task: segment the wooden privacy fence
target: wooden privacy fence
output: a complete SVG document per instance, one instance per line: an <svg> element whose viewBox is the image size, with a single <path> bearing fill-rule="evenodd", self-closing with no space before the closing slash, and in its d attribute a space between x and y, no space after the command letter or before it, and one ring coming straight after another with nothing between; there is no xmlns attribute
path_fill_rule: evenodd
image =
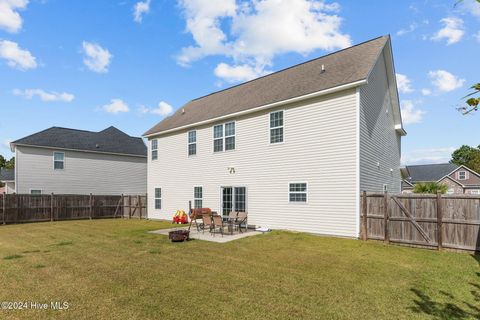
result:
<svg viewBox="0 0 480 320"><path fill-rule="evenodd" d="M434 248L440 249L444 248L473 251L480 251L480 197L464 195L451 195L403 194L399 195L379 194L369 194L363 192L362 197L361 228L363 240L372 239L401 244Z"/></svg>
<svg viewBox="0 0 480 320"><path fill-rule="evenodd" d="M51 194L47 195L15 194L2 194L0 197L0 223L4 224L34 222L87 219L112 218L138 218L142 219L147 217L146 195L138 195L134 196L130 195L69 195Z"/></svg>

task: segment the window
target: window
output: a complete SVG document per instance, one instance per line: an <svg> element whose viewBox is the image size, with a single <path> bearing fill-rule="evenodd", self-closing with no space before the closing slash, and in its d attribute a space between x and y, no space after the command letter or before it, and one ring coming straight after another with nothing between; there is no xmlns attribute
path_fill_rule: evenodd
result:
<svg viewBox="0 0 480 320"><path fill-rule="evenodd" d="M466 180L467 178L467 172L465 171L459 171L458 174L458 179L461 180Z"/></svg>
<svg viewBox="0 0 480 320"><path fill-rule="evenodd" d="M161 188L155 188L154 196L155 202L155 209L161 209L162 205L161 194L162 196Z"/></svg>
<svg viewBox="0 0 480 320"><path fill-rule="evenodd" d="M452 188L451 188L447 190L447 194L454 194L455 192L456 191Z"/></svg>
<svg viewBox="0 0 480 320"><path fill-rule="evenodd" d="M38 189L31 189L30 192L31 195L40 195L42 194L42 190Z"/></svg>
<svg viewBox="0 0 480 320"><path fill-rule="evenodd" d="M284 124L283 120L284 112L282 111L276 111L278 112L274 112L270 113L270 142L271 144L284 142L283 141L284 129Z"/></svg>
<svg viewBox="0 0 480 320"><path fill-rule="evenodd" d="M54 170L62 170L64 169L65 155L63 152L54 152Z"/></svg>
<svg viewBox="0 0 480 320"><path fill-rule="evenodd" d="M158 141L159 140L155 139L151 141L151 159L153 160L157 160L158 158Z"/></svg>
<svg viewBox="0 0 480 320"><path fill-rule="evenodd" d="M203 187L199 186L195 187L194 188L194 208L203 208Z"/></svg>
<svg viewBox="0 0 480 320"><path fill-rule="evenodd" d="M383 184L383 191L384 193L388 192L388 185L387 184Z"/></svg>
<svg viewBox="0 0 480 320"><path fill-rule="evenodd" d="M472 190L471 189L470 194L475 195L480 195L480 190Z"/></svg>
<svg viewBox="0 0 480 320"><path fill-rule="evenodd" d="M191 131L189 132L188 133L188 154L189 156L194 155L196 155L196 131Z"/></svg>
<svg viewBox="0 0 480 320"><path fill-rule="evenodd" d="M290 183L289 186L289 202L307 203L307 183Z"/></svg>
<svg viewBox="0 0 480 320"><path fill-rule="evenodd" d="M219 152L231 150L235 150L235 122L231 122L223 124L213 126L214 136L214 152Z"/></svg>

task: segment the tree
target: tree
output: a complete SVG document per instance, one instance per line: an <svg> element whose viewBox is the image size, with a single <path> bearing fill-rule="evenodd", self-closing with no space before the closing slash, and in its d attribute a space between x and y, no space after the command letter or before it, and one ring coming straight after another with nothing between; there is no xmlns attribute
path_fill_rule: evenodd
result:
<svg viewBox="0 0 480 320"><path fill-rule="evenodd" d="M477 172L480 172L480 145L477 147L471 147L467 145L463 145L452 153L452 159L450 162L460 166L463 165Z"/></svg>
<svg viewBox="0 0 480 320"><path fill-rule="evenodd" d="M427 182L423 183L419 183L415 184L413 191L415 193L419 193L426 194L424 193L432 194L436 194L439 192L443 194L444 194L448 191L448 186L444 184L441 184L437 182Z"/></svg>
<svg viewBox="0 0 480 320"><path fill-rule="evenodd" d="M7 169L14 169L15 167L15 157L12 157L11 159L5 162L4 167Z"/></svg>

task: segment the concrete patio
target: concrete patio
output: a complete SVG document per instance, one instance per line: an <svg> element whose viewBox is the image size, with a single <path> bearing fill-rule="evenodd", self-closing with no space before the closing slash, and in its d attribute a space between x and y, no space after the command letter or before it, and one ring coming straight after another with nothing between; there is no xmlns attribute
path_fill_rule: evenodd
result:
<svg viewBox="0 0 480 320"><path fill-rule="evenodd" d="M198 231L193 225L190 231L190 239L209 241L219 243L225 243L236 240L257 235L261 235L263 233L257 231L251 230L242 233L236 232L232 235L229 233L224 233L223 238L220 233L212 234L207 231L204 234L203 231ZM169 231L172 231L184 229L188 229L188 227L180 227L178 228L162 229L148 232L150 233L164 235L168 236Z"/></svg>

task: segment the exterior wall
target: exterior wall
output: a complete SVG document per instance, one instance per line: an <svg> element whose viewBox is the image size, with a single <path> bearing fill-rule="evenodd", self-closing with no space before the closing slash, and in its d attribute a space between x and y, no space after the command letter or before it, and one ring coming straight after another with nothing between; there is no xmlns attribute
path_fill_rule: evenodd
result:
<svg viewBox="0 0 480 320"><path fill-rule="evenodd" d="M466 186L471 185L479 186L480 184L480 177L468 170L464 168L460 167L454 172L449 175L452 179L457 180L462 184ZM465 171L467 176L467 180L460 180L458 177L458 173L461 171Z"/></svg>
<svg viewBox="0 0 480 320"><path fill-rule="evenodd" d="M444 178L438 182L441 184L443 184L447 185L448 189L451 190L453 189L453 194L463 194L464 192L464 190L462 186L448 178Z"/></svg>
<svg viewBox="0 0 480 320"><path fill-rule="evenodd" d="M236 121L236 150L218 153L213 153L213 124L197 127L197 155L187 157L187 130L158 137L158 160L152 161L149 142L148 194L148 210L149 218L170 220L177 209L187 210L189 201L193 201L194 186L203 186L203 206L221 213L221 186L245 186L247 190L247 210L249 214L249 224L277 229L283 229L351 237L358 237L358 185L355 177L358 168L357 149L357 95L355 89L293 104L284 107L231 119ZM284 110L284 142L280 144L269 144L269 111ZM308 204L289 203L288 185L295 182L308 182ZM154 209L154 187L162 187L162 210ZM230 173L227 167L235 167L235 173Z"/></svg>
<svg viewBox="0 0 480 320"><path fill-rule="evenodd" d="M360 190L371 192L382 192L384 183L388 185L388 191L391 193L400 193L402 180L400 169L401 145L401 136L396 132L395 127L391 98L389 92L389 86L384 56L382 55L378 60L368 80L368 84L360 88Z"/></svg>
<svg viewBox="0 0 480 320"><path fill-rule="evenodd" d="M13 194L15 191L15 182L6 182L5 185L5 190L6 194Z"/></svg>
<svg viewBox="0 0 480 320"><path fill-rule="evenodd" d="M101 194L105 195L116 194L146 194L146 188L147 158L92 153L17 146L16 151L16 181L17 193L30 193L30 189L41 189L43 193L74 194ZM53 170L53 155L54 151L65 152L65 170Z"/></svg>

